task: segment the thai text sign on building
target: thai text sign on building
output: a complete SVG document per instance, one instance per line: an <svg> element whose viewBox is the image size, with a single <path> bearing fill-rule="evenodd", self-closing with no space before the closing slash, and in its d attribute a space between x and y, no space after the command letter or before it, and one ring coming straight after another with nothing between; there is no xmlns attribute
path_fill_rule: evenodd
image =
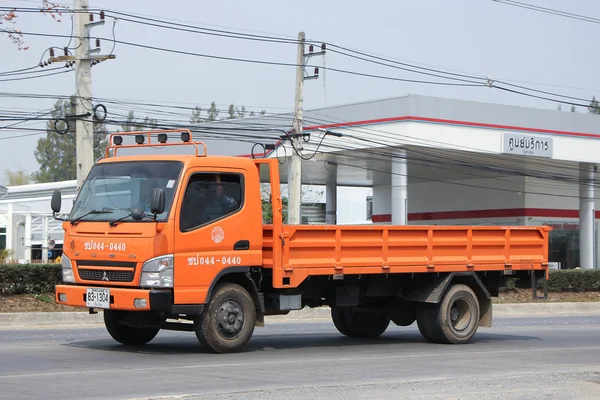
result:
<svg viewBox="0 0 600 400"><path fill-rule="evenodd" d="M551 158L552 156L553 145L552 138L541 137L536 135L532 135L508 133L504 133L503 136L502 151L506 154L512 154L532 156L545 157Z"/></svg>

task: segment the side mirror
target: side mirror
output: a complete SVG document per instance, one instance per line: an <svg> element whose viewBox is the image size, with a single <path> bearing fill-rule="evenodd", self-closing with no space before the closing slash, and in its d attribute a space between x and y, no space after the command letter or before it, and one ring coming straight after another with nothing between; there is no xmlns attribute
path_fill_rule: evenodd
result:
<svg viewBox="0 0 600 400"><path fill-rule="evenodd" d="M165 210L165 196L164 189L160 188L153 188L152 195L150 205L150 209L151 213L156 214L162 214Z"/></svg>
<svg viewBox="0 0 600 400"><path fill-rule="evenodd" d="M56 189L53 193L51 200L51 208L54 213L59 213L61 209L61 207L62 199L60 190Z"/></svg>
<svg viewBox="0 0 600 400"><path fill-rule="evenodd" d="M131 216L133 220L137 221L141 221L144 218L145 214L144 215L144 210L140 208L133 208L131 212Z"/></svg>

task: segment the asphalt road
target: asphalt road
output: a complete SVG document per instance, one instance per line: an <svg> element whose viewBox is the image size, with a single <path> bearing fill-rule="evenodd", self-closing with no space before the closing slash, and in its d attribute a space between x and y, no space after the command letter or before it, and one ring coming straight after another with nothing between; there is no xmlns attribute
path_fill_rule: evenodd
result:
<svg viewBox="0 0 600 400"><path fill-rule="evenodd" d="M353 399L527 399L600 399L600 315L580 315L569 317L540 317L496 318L494 328L480 328L472 344L459 346L424 343L415 325L407 328L391 327L379 340L355 340L340 336L329 321L272 324L266 328L258 328L246 353L219 355L203 353L193 333L161 332L154 341L142 348L128 349L115 343L102 328L54 328L11 330L0 330L0 399L134 399L159 398L214 399Z"/></svg>

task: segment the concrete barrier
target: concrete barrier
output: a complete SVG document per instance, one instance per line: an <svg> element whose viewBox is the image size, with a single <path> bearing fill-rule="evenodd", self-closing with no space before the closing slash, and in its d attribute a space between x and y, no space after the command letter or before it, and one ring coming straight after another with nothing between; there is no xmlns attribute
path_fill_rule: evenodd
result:
<svg viewBox="0 0 600 400"><path fill-rule="evenodd" d="M24 313L0 313L0 329L13 328L26 328L63 325L92 326L103 325L102 313L92 314L85 312L26 312ZM493 313L494 317L520 316L537 316L591 314L600 314L600 302L582 302L544 303L494 304ZM329 307L320 307L312 309L308 308L296 311L291 311L288 315L272 316L266 317L266 324L280 322L298 322L315 320L331 320Z"/></svg>

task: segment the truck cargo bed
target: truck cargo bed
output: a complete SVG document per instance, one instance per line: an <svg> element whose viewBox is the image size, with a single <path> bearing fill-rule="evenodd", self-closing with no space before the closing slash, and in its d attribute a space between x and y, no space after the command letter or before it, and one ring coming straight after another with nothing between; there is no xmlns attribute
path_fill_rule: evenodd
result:
<svg viewBox="0 0 600 400"><path fill-rule="evenodd" d="M264 228L263 257L263 266L273 269L274 286L279 287L295 287L311 275L368 274L480 271L548 269L548 241L549 227L505 226L386 226L284 225L280 231L267 224ZM287 284L277 285L284 279ZM278 239L273 240L273 232Z"/></svg>

